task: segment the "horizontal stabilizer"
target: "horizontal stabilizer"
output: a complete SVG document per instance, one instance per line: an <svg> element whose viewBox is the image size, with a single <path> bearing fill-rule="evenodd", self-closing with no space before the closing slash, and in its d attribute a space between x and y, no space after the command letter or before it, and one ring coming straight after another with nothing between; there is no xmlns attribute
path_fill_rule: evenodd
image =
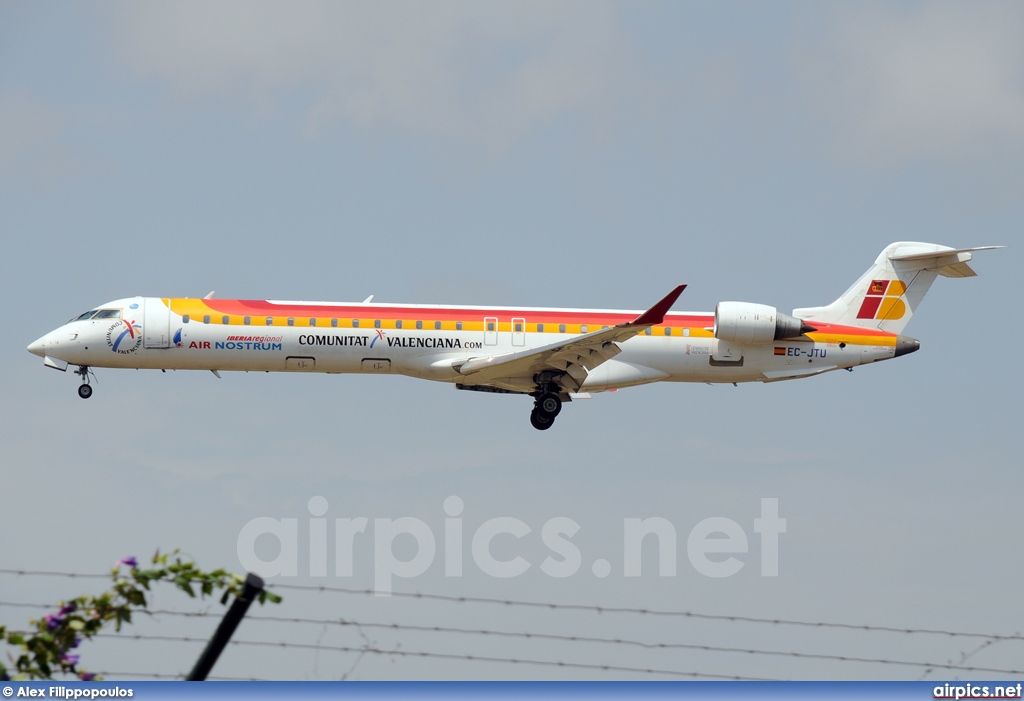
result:
<svg viewBox="0 0 1024 701"><path fill-rule="evenodd" d="M1003 248L1005 246L985 246L979 247L956 249L942 249L926 252L890 255L890 260L894 262L937 271L939 275L949 278L963 278L977 276L976 272L967 264L973 257L973 252Z"/></svg>
<svg viewBox="0 0 1024 701"><path fill-rule="evenodd" d="M890 255L889 258L894 261L919 261L965 253L970 253L985 250L992 250L1004 248L1006 246L984 246L979 247L956 249L943 249L931 252L913 254L897 255ZM970 260L969 255L965 260Z"/></svg>

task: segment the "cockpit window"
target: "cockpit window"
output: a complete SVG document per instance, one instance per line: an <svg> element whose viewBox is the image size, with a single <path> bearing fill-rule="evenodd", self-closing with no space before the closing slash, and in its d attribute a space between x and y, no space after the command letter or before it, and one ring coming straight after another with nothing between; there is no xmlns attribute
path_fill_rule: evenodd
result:
<svg viewBox="0 0 1024 701"><path fill-rule="evenodd" d="M71 320L73 321L86 320L90 318L97 313L97 310L90 310Z"/></svg>
<svg viewBox="0 0 1024 701"><path fill-rule="evenodd" d="M119 319L122 317L122 313L120 309L104 309L98 311L94 318L97 319Z"/></svg>

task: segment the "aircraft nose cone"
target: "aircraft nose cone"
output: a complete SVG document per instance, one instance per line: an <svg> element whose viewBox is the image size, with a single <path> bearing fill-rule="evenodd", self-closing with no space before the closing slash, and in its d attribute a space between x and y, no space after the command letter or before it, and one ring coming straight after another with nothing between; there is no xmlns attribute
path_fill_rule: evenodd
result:
<svg viewBox="0 0 1024 701"><path fill-rule="evenodd" d="M27 348L29 352L40 357L45 357L45 348L46 344L44 336L31 343Z"/></svg>

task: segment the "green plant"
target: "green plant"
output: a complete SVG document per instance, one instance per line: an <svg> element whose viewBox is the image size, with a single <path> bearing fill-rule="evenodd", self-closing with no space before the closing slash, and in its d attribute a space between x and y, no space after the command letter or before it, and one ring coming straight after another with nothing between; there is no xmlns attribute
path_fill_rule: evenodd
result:
<svg viewBox="0 0 1024 701"><path fill-rule="evenodd" d="M206 572L198 568L193 561L183 561L176 550L170 553L153 555L150 568L141 569L135 557L124 558L116 562L111 572L113 583L112 589L95 596L83 596L60 603L58 611L29 622L33 629L28 631L8 631L5 626L0 626L0 639L22 651L16 656L8 654L10 669L0 662L0 680L17 679L51 679L55 673L72 674L83 680L100 679L95 675L79 667L79 645L112 625L119 632L123 624L131 623L133 613L147 610L147 594L154 583L170 583L193 598L205 598L221 591L220 603L225 605L232 596L240 596L245 579L243 575L231 574L221 569ZM281 597L265 590L259 594L258 603L280 603Z"/></svg>

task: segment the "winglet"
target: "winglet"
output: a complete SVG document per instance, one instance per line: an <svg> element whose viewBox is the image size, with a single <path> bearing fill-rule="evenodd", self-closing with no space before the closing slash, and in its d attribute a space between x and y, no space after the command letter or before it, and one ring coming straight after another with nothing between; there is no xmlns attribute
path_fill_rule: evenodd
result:
<svg viewBox="0 0 1024 701"><path fill-rule="evenodd" d="M630 323L630 325L645 326L656 325L662 323L667 312L685 289L687 285L683 284L678 286L662 299L653 306Z"/></svg>

